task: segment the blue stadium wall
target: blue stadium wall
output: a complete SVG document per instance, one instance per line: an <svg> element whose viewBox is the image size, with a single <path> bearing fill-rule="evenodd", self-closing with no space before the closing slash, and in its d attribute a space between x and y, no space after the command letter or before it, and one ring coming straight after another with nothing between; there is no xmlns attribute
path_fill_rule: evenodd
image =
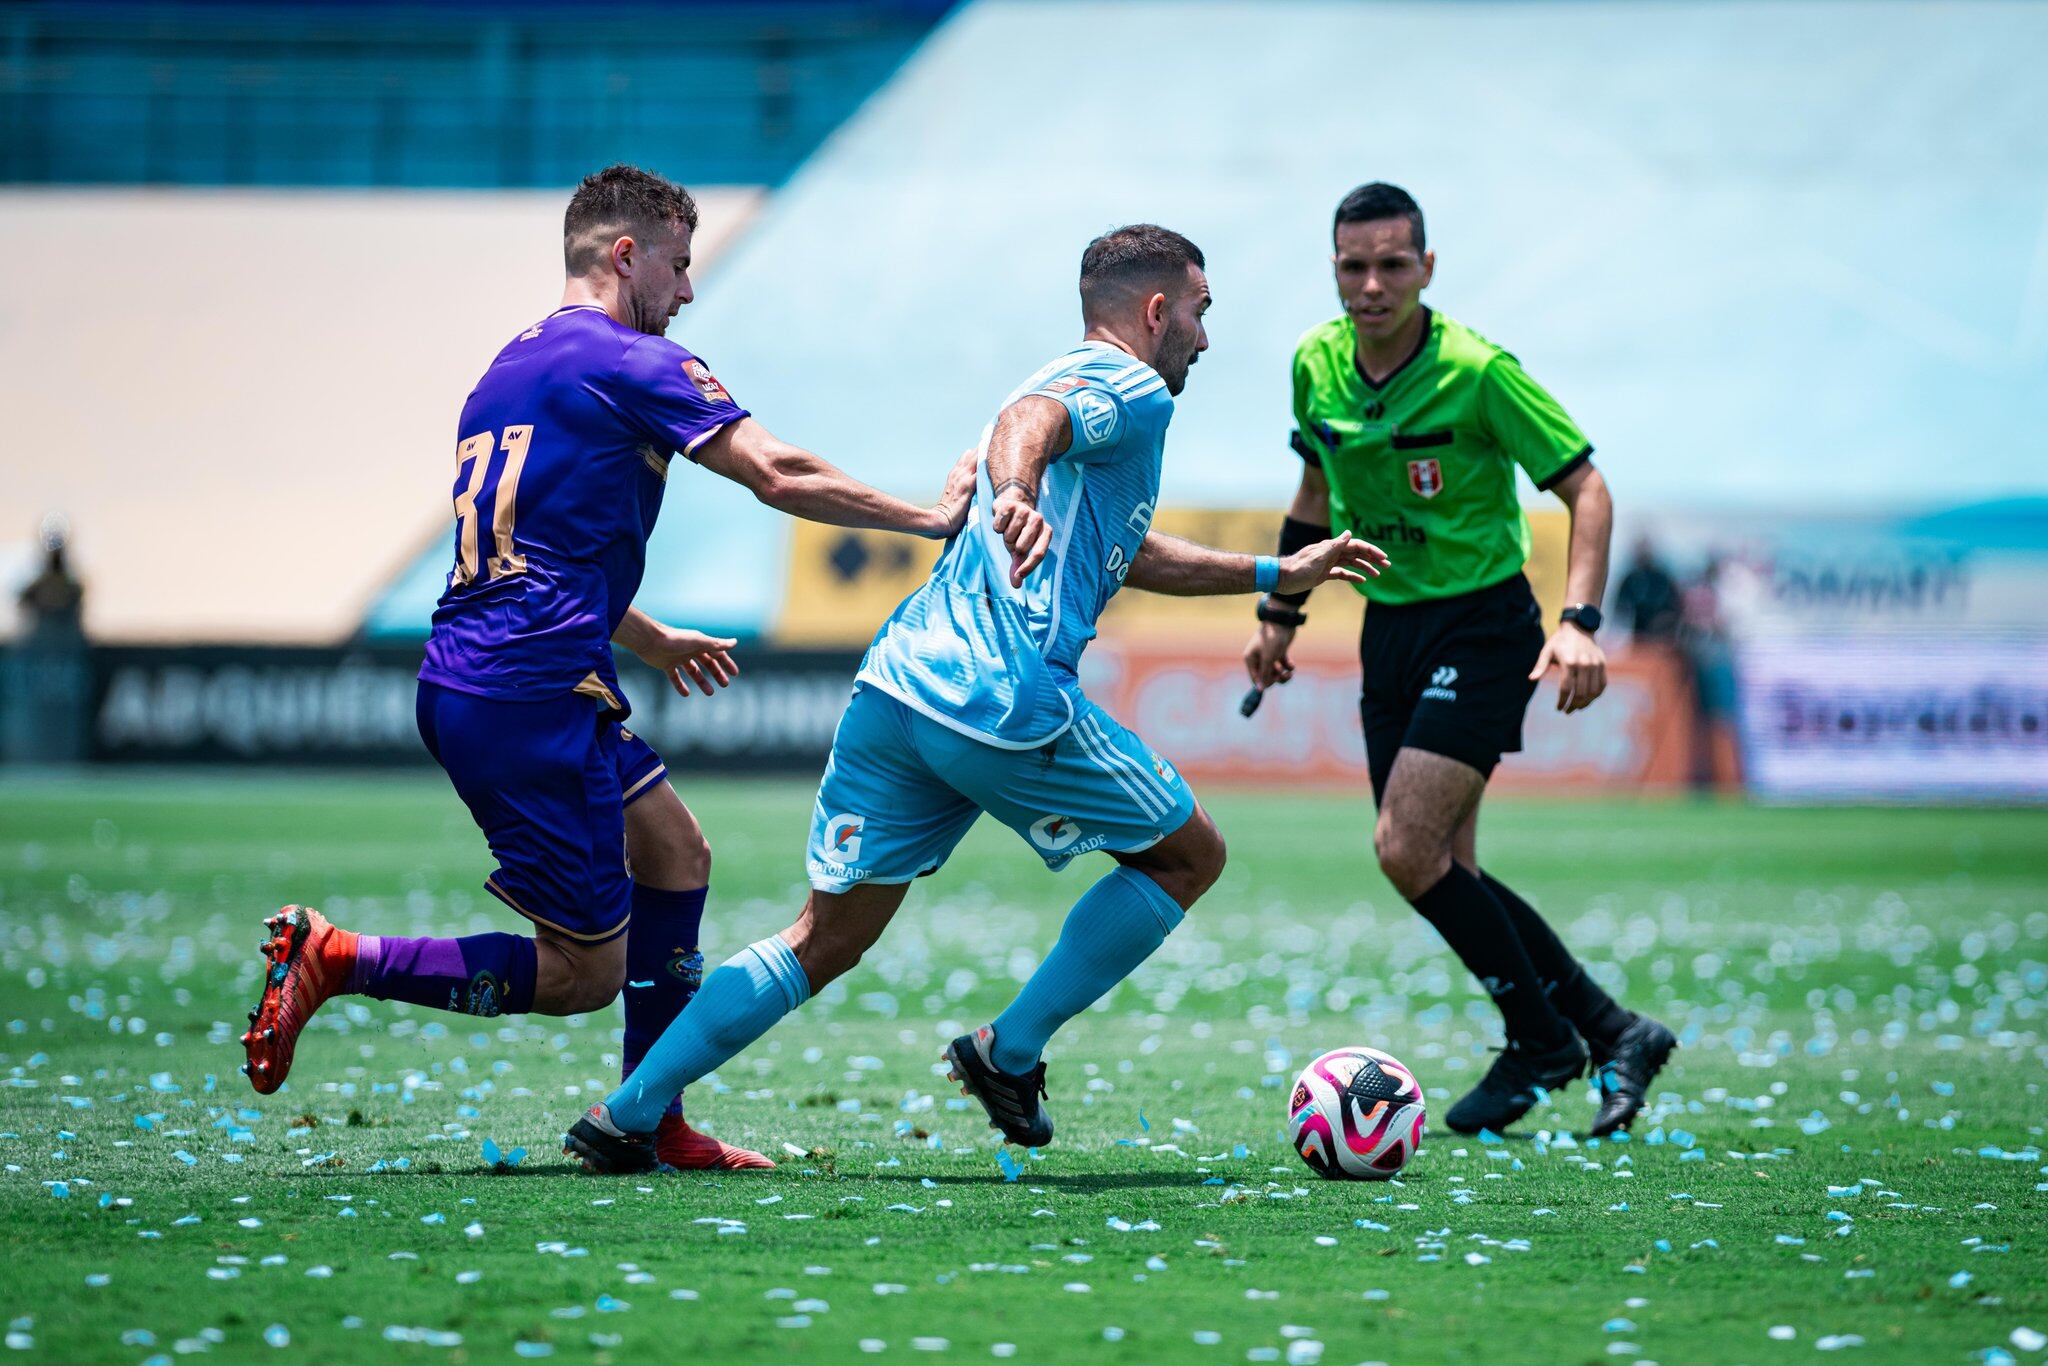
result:
<svg viewBox="0 0 2048 1366"><path fill-rule="evenodd" d="M950 0L730 0L586 9L509 0L424 6L317 4L9 4L0 14L0 183L469 187L550 187L573 183L595 165L626 158L698 183L777 184L896 68L949 6Z"/></svg>

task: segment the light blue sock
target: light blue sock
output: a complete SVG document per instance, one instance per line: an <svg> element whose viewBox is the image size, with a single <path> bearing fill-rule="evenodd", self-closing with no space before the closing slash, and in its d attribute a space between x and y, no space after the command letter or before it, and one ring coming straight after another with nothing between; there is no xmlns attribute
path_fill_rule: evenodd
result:
<svg viewBox="0 0 2048 1366"><path fill-rule="evenodd" d="M990 1056L1005 1072L1026 1073L1036 1066L1048 1040L1059 1027L1103 996L1151 955L1184 917L1184 910L1149 876L1122 866L1093 884L1070 911L1057 942L1014 1001L993 1023L995 1042Z"/></svg>
<svg viewBox="0 0 2048 1366"><path fill-rule="evenodd" d="M777 935L749 945L705 977L695 997L652 1044L639 1065L606 1102L614 1123L628 1132L651 1132L676 1094L734 1056L810 997L810 984L792 949Z"/></svg>

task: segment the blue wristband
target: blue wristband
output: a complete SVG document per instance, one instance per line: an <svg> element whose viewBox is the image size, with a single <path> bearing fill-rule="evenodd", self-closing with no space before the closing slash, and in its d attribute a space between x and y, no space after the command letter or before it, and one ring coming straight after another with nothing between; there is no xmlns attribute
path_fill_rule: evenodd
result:
<svg viewBox="0 0 2048 1366"><path fill-rule="evenodd" d="M1281 575L1280 561L1277 557L1264 555L1255 557L1254 573L1255 577L1255 590L1261 593L1269 593L1277 589Z"/></svg>

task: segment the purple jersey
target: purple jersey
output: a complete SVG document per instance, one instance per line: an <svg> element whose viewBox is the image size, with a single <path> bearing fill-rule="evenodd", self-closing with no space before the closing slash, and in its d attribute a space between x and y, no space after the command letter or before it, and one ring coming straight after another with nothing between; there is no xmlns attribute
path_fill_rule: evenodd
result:
<svg viewBox="0 0 2048 1366"><path fill-rule="evenodd" d="M445 687L492 698L533 701L582 690L624 711L609 641L637 592L644 570L646 541L656 521L671 459L678 451L688 456L722 427L746 416L701 361L676 343L620 325L594 305L561 308L514 339L497 356L465 403L458 428L455 563L435 612L420 678Z"/></svg>

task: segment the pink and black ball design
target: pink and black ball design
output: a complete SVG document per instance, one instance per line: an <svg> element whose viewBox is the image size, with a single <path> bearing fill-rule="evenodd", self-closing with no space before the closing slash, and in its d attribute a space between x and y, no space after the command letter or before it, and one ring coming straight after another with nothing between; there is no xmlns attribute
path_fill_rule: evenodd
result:
<svg viewBox="0 0 2048 1366"><path fill-rule="evenodd" d="M1329 1179L1385 1180L1399 1172L1421 1143L1426 1109L1420 1085L1406 1065L1385 1052L1361 1046L1328 1051L1311 1062L1299 1075L1290 1104L1290 1138L1301 1157L1317 1173Z"/></svg>

